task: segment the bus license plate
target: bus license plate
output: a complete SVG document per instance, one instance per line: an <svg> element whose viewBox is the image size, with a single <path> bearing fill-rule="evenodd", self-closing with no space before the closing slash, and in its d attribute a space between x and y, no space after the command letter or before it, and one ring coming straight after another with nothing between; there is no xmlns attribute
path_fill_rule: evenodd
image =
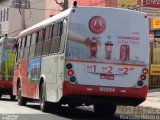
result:
<svg viewBox="0 0 160 120"><path fill-rule="evenodd" d="M114 74L100 74L100 79L113 80L114 80Z"/></svg>

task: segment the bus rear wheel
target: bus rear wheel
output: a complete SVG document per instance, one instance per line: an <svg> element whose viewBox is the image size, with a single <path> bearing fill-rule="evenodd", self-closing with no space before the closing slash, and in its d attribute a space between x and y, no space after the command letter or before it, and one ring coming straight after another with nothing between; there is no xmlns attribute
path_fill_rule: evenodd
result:
<svg viewBox="0 0 160 120"><path fill-rule="evenodd" d="M21 87L19 83L18 88L18 92L17 96L18 100L18 104L22 106L25 106L27 102L27 99L26 98L21 96Z"/></svg>
<svg viewBox="0 0 160 120"><path fill-rule="evenodd" d="M46 92L45 88L46 88L44 83L43 83L40 88L40 93L39 97L40 105L40 110L43 112L48 112L49 110L49 106L50 108L49 104L50 103L46 101Z"/></svg>
<svg viewBox="0 0 160 120"><path fill-rule="evenodd" d="M14 95L10 95L10 99L14 101L16 98L16 96Z"/></svg>
<svg viewBox="0 0 160 120"><path fill-rule="evenodd" d="M117 106L115 104L109 103L105 103L103 104L94 104L94 110L96 114L101 115L106 115L110 117L111 117L115 114L116 108Z"/></svg>

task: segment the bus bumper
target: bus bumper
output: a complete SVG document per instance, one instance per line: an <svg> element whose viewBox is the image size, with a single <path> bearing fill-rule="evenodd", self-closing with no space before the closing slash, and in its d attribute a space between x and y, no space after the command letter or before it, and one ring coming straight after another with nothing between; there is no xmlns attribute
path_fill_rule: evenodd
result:
<svg viewBox="0 0 160 120"><path fill-rule="evenodd" d="M63 96L78 97L78 96L85 97L87 96L89 100L90 98L97 99L99 101L104 100L111 102L109 101L116 103L118 105L131 105L136 106L144 101L145 101L148 89L147 85L141 88L131 88L107 86L94 86L82 85L70 84L69 82L65 81L63 83Z"/></svg>
<svg viewBox="0 0 160 120"><path fill-rule="evenodd" d="M0 94L3 95L7 94L8 95L12 94L12 82L10 81L0 81Z"/></svg>

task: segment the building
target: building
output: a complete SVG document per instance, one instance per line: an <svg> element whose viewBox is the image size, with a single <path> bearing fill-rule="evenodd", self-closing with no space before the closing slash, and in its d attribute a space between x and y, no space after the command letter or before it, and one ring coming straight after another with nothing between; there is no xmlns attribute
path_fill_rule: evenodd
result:
<svg viewBox="0 0 160 120"><path fill-rule="evenodd" d="M53 11L49 10L46 12L46 18L47 18L56 14L64 10L63 7L64 9L63 3L66 4L67 8L71 7L73 4L73 3L75 0L46 0L46 8L51 9L53 9ZM77 2L79 7L80 6L95 6L110 7L117 7L117 4L118 0L76 0ZM62 8L61 6L62 4Z"/></svg>
<svg viewBox="0 0 160 120"><path fill-rule="evenodd" d="M0 0L0 36L5 36L3 35L8 34L10 36L16 36L22 29L22 25L21 21L22 17L21 13L22 11L21 9L15 8L13 7L12 2L14 0ZM29 28L28 27L33 25L45 19L45 1L43 0L42 1L38 0L30 0L30 9L25 9L25 28Z"/></svg>

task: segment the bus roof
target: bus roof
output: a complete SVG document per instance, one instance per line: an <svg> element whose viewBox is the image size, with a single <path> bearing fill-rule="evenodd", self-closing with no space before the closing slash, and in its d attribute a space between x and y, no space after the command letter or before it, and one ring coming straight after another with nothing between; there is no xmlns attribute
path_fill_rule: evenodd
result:
<svg viewBox="0 0 160 120"><path fill-rule="evenodd" d="M58 19L66 16L69 15L72 9L72 8L69 9L64 11L59 14L57 14L53 17L51 17L43 21L41 21L41 22L34 25L21 32L20 33L18 36L19 37L23 35L24 35L30 31L40 28L47 25L48 24L52 22L57 20Z"/></svg>

